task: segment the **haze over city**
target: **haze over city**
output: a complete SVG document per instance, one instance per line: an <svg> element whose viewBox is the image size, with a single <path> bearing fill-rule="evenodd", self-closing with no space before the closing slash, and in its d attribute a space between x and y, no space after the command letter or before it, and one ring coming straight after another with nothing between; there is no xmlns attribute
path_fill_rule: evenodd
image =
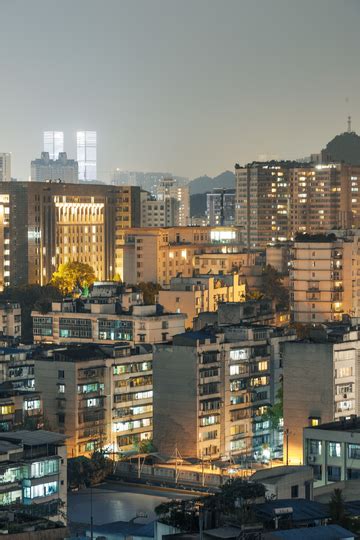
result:
<svg viewBox="0 0 360 540"><path fill-rule="evenodd" d="M359 1L311 0L234 1L202 0L191 2L168 0L136 1L56 0L2 0L1 5L2 30L0 36L2 79L0 90L0 149L12 153L12 175L21 180L29 179L29 162L42 151L42 131L55 129L65 131L65 149L70 157L75 158L75 130L80 129L96 130L98 135L98 180L108 181L112 170L117 167L127 170L162 170L192 178L204 174L213 176L233 167L234 163L269 158L298 158L320 150L335 134L346 130L346 116L351 114L355 131L360 124L358 49Z"/></svg>

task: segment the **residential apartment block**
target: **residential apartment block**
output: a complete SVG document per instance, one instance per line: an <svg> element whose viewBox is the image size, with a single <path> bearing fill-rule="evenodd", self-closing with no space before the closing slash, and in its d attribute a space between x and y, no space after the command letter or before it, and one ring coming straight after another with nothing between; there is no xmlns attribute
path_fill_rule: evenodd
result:
<svg viewBox="0 0 360 540"><path fill-rule="evenodd" d="M317 233L338 227L351 228L359 226L360 200L358 196L360 179L360 167L337 163L319 164L301 163L289 161L254 162L244 167L236 166L236 224L241 227L245 244L248 248L264 247L268 244L291 240L299 232Z"/></svg>
<svg viewBox="0 0 360 540"><path fill-rule="evenodd" d="M282 375L280 343L295 337L283 331L259 325L232 325L214 329L209 328L196 332L189 332L174 337L172 345L155 347L153 368L154 384L154 445L162 455L173 455L176 450L184 457L193 457L201 459L213 459L238 457L254 459L265 459L281 450L282 432L272 429L266 415L267 408L275 402Z"/></svg>
<svg viewBox="0 0 360 540"><path fill-rule="evenodd" d="M121 277L123 272L122 249L123 240L122 229L140 225L140 187L119 187L100 185L67 184L62 182L1 182L0 188L0 288L29 283L46 284L60 264L75 260L92 265L98 280L111 279L117 274Z"/></svg>
<svg viewBox="0 0 360 540"><path fill-rule="evenodd" d="M240 302L245 301L246 293L245 283L239 275L235 273L227 275L199 275L195 277L176 277L171 279L169 289L163 289L159 291L158 298L159 304L163 306L166 311L170 312L187 314L186 328L192 328L194 318L202 312L216 312L219 304L226 302Z"/></svg>
<svg viewBox="0 0 360 540"><path fill-rule="evenodd" d="M167 198L163 200L155 199L146 192L141 192L142 197L141 200L141 227L172 227L177 225L178 221L179 204L177 200L173 198Z"/></svg>
<svg viewBox="0 0 360 540"><path fill-rule="evenodd" d="M290 275L290 300L292 317L295 322L306 323L318 323L328 321L340 320L344 313L356 317L360 315L360 236L358 231L336 231L336 234L298 237L293 248Z"/></svg>
<svg viewBox="0 0 360 540"><path fill-rule="evenodd" d="M0 302L0 342L2 338L7 338L11 341L18 341L21 337L21 309L20 304L7 302Z"/></svg>
<svg viewBox="0 0 360 540"><path fill-rule="evenodd" d="M78 164L76 160L66 158L68 153L61 151L53 159L48 152L42 152L40 159L33 160L31 163L31 182L46 182L54 180L69 183L78 183Z"/></svg>
<svg viewBox="0 0 360 540"><path fill-rule="evenodd" d="M189 225L190 213L190 208L189 187L180 183L175 179L167 177L159 180L156 189L156 198L160 201L172 200L176 201L174 224L176 226L183 227Z"/></svg>
<svg viewBox="0 0 360 540"><path fill-rule="evenodd" d="M288 456L290 464L298 464L302 462L303 454L302 442L303 444L302 432L303 428L346 418L355 415L360 415L360 334L358 326L352 327L349 322L326 324L322 328L314 329L308 338L300 341L286 343L283 348L284 387L283 392L284 428L288 430Z"/></svg>
<svg viewBox="0 0 360 540"><path fill-rule="evenodd" d="M196 266L200 264L199 255L211 253L218 255L218 259L226 261L227 257L240 252L240 233L236 227L188 227L154 228L153 227L132 229L125 231L124 240L124 278L125 283L144 282L154 282L164 286L169 286L171 278L179 276L188 277L193 276ZM224 271L228 263L224 262Z"/></svg>
<svg viewBox="0 0 360 540"><path fill-rule="evenodd" d="M235 199L236 194L235 189L216 188L211 192L206 194L207 208L206 207L207 223L211 226L226 226L235 224Z"/></svg>
<svg viewBox="0 0 360 540"><path fill-rule="evenodd" d="M152 369L152 347L148 345L133 347L126 343L104 346L88 345L58 349L47 355L42 353L36 358L35 369L36 385L42 392L47 418L53 428L67 435L66 443L69 457L91 454L95 450L103 449L114 454L136 449L143 442L152 438L152 402L153 392Z"/></svg>
<svg viewBox="0 0 360 540"><path fill-rule="evenodd" d="M42 516L49 519L66 523L67 501L67 462L65 444L64 446L65 436L57 433L45 431L22 431L0 434L0 454L1 458L0 481L0 507L15 507L22 504L24 513Z"/></svg>

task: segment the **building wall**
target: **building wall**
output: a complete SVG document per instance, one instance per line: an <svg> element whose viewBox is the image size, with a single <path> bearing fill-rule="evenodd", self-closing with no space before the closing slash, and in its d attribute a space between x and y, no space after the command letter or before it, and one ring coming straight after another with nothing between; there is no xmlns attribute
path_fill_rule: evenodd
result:
<svg viewBox="0 0 360 540"><path fill-rule="evenodd" d="M197 388L197 356L196 349L190 347L166 348L156 348L154 355L153 373L154 379L154 445L161 454L175 457L176 448L182 457L191 456L197 456L198 433L197 424L198 411Z"/></svg>
<svg viewBox="0 0 360 540"><path fill-rule="evenodd" d="M2 182L0 186L0 254L4 260L2 268L0 264L0 281L5 285L16 285L30 283L47 284L59 264L72 260L90 263L95 267L98 279L112 279L115 274L123 276L123 261L122 256L123 236L120 231L134 224L139 217L133 216L132 205L136 199L140 197L140 188L57 183L33 182Z"/></svg>
<svg viewBox="0 0 360 540"><path fill-rule="evenodd" d="M333 420L334 411L333 390L333 343L317 343L293 342L284 344L283 361L284 429L289 430L288 439L288 460L290 465L302 464L302 432L303 428L310 425L310 418L319 419L319 422L327 422ZM286 439L284 445L284 455L286 460Z"/></svg>
<svg viewBox="0 0 360 540"><path fill-rule="evenodd" d="M294 243L292 267L290 274L291 300L292 317L295 322L308 323L315 323L341 319L343 312L357 317L360 312L359 285L357 276L360 264L359 236L352 236L332 242L298 242Z"/></svg>

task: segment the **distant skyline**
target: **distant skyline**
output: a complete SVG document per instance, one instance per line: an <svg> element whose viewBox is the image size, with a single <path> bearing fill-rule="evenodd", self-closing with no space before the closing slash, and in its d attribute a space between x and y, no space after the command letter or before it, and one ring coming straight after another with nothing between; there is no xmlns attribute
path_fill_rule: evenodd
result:
<svg viewBox="0 0 360 540"><path fill-rule="evenodd" d="M348 114L352 115L352 129L360 134L360 75L358 55L358 29L360 25L360 2L356 0L301 0L116 0L1 0L0 62L2 77L0 89L0 152L12 152L12 176L25 180L30 176L30 161L40 156L43 146L43 131L64 131L64 149L70 158L76 159L76 131L95 130L98 138L97 155L98 180L108 181L112 170L167 171L192 178L206 174L212 177L233 167L236 162L245 163L263 156L294 159L318 152L337 134L346 131Z"/></svg>

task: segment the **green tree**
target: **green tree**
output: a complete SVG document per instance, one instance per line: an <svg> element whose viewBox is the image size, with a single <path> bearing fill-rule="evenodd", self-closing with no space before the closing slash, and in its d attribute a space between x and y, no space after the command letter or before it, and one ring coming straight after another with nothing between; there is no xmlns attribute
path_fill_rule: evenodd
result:
<svg viewBox="0 0 360 540"><path fill-rule="evenodd" d="M332 520L336 523L341 524L345 524L346 518L345 501L341 489L336 488L333 492L329 504L329 509Z"/></svg>
<svg viewBox="0 0 360 540"><path fill-rule="evenodd" d="M273 406L269 406L263 416L263 420L265 421L269 420L271 428L275 430L279 428L280 421L283 417L283 385L280 386L276 394L276 401Z"/></svg>
<svg viewBox="0 0 360 540"><path fill-rule="evenodd" d="M161 289L161 286L158 284L150 282L141 282L137 285L143 294L144 302L145 305L154 305L156 302L156 297L158 293Z"/></svg>
<svg viewBox="0 0 360 540"><path fill-rule="evenodd" d="M22 340L25 344L33 341L33 328L31 315L32 309L39 309L43 313L51 308L51 301L58 301L62 299L62 294L57 288L52 285L41 286L34 284L32 285L25 285L14 287L7 287L0 295L0 301L19 303L21 308Z"/></svg>
<svg viewBox="0 0 360 540"><path fill-rule="evenodd" d="M95 282L96 278L93 268L89 264L76 261L72 261L61 265L60 265L58 269L53 275L50 283L56 287L65 295L73 293L76 287L83 289L90 287Z"/></svg>
<svg viewBox="0 0 360 540"><path fill-rule="evenodd" d="M283 284L283 280L279 272L275 268L270 265L266 265L263 269L262 276L262 282L260 290L264 297L274 300L278 309L287 309L289 305L289 292L287 288Z"/></svg>

